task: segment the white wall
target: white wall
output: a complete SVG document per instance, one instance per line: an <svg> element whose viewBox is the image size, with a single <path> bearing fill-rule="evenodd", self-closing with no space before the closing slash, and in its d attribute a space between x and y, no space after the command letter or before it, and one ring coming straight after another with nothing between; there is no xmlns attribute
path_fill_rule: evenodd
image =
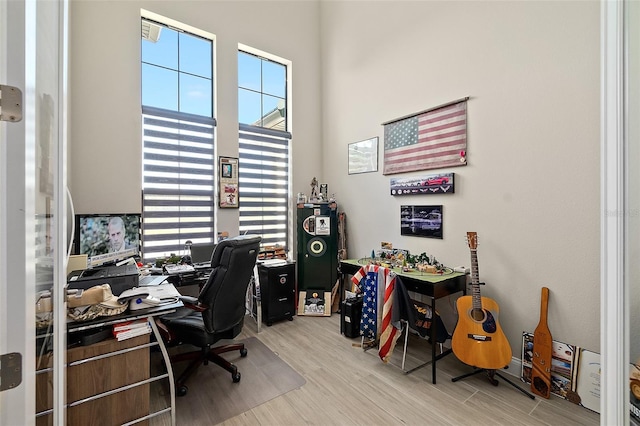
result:
<svg viewBox="0 0 640 426"><path fill-rule="evenodd" d="M549 322L553 338L599 352L599 148L599 2L408 2L346 1L322 3L322 68L325 174L317 178L328 183L348 217L349 257L365 257L383 241L393 242L395 247L431 254L447 265L470 265L469 251L465 241L466 231L479 232L478 260L483 295L495 299L501 307L500 322L518 359L523 331L533 331L538 323L541 286L550 288ZM382 172L354 175L347 174L347 143L378 136L384 141L381 123L468 95L468 166L383 177ZM400 204L444 204L444 240L400 236ZM389 177L421 176L446 171L455 172L456 194L392 197L389 193Z"/></svg>
<svg viewBox="0 0 640 426"><path fill-rule="evenodd" d="M272 54L293 61L293 165L293 194L308 190L308 181L321 170L321 143L319 57L318 2L226 1L96 1L72 0L70 15L70 80L70 186L77 213L141 212L140 9L144 9L216 35L217 70L217 155L237 156L238 125L237 114L237 53L238 42ZM224 209L217 213L217 229L238 233L238 210Z"/></svg>

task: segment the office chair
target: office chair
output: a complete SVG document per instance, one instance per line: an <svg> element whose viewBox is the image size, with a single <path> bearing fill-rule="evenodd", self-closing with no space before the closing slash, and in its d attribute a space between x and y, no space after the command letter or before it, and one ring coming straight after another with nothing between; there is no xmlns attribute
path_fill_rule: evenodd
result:
<svg viewBox="0 0 640 426"><path fill-rule="evenodd" d="M244 235L224 240L217 245L212 255L211 262L212 269L208 279L201 289L197 298L186 296L181 298L185 306L174 313L163 316L156 321L168 345L188 344L199 347L198 351L177 354L171 357L171 364L183 361L191 361L176 382L177 396L185 396L189 388L184 384L190 375L196 371L201 364L206 364L210 361L222 367L231 373L233 382L239 382L241 377L237 367L220 356L221 353L238 350L243 358L248 354L243 344L230 344L216 347L212 345L223 339L233 339L241 332L246 311L245 302L247 288L252 276L259 248L261 237L253 235Z"/></svg>

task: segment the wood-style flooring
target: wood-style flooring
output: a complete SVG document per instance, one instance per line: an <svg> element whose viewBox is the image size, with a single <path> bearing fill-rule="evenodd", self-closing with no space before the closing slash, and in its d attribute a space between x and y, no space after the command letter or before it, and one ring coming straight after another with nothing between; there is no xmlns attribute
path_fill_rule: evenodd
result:
<svg viewBox="0 0 640 426"><path fill-rule="evenodd" d="M364 351L359 346L360 340L347 338L340 334L340 315L335 313L330 317L296 316L293 321L276 322L270 328L263 324L259 334L255 321L248 316L240 338L256 336L306 379L306 384L222 423L227 426L240 425L475 425L599 425L598 414L552 395L549 400L537 397L533 401L502 380L494 387L483 373L453 383L450 378L472 371L470 367L460 362L451 354L438 361L437 384L431 384L431 366L426 366L406 375L400 367L403 341L399 339L390 363L385 364L378 358L376 349ZM405 370L419 365L430 358L430 345L424 340L410 334L409 349ZM187 395L189 409L205 412L216 408ZM518 377L506 374L517 385L527 388ZM203 368L219 368L213 364Z"/></svg>

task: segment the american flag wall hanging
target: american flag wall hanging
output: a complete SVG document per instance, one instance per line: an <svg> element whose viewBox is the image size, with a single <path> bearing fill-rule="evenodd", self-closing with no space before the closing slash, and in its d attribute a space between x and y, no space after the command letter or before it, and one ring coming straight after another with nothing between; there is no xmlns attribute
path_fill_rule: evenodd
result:
<svg viewBox="0 0 640 426"><path fill-rule="evenodd" d="M384 123L384 175L440 168L466 165L467 119L467 97L432 109Z"/></svg>

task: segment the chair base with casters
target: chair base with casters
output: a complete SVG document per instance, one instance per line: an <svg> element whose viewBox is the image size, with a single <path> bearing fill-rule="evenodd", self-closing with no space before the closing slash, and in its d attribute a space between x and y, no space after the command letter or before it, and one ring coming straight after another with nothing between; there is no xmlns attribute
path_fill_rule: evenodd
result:
<svg viewBox="0 0 640 426"><path fill-rule="evenodd" d="M223 368L229 372L234 383L240 382L241 374L238 370L237 366L223 358L220 354L238 350L241 357L246 357L248 352L243 343L233 343L217 346L213 345L220 340L232 339L240 333L243 325L243 321L231 329L224 332L211 334L203 332L204 327L198 312L192 312L193 306L188 310L184 307L175 313L162 317L157 321L160 329L165 331L163 335L168 346L173 347L185 343L176 336L187 336L188 343L199 348L195 351L180 353L170 356L170 361L172 365L183 362L190 361L185 369L175 381L176 396L185 396L188 392L187 380L196 372L201 365L207 365L211 362ZM188 304L188 297L183 297L184 301Z"/></svg>

